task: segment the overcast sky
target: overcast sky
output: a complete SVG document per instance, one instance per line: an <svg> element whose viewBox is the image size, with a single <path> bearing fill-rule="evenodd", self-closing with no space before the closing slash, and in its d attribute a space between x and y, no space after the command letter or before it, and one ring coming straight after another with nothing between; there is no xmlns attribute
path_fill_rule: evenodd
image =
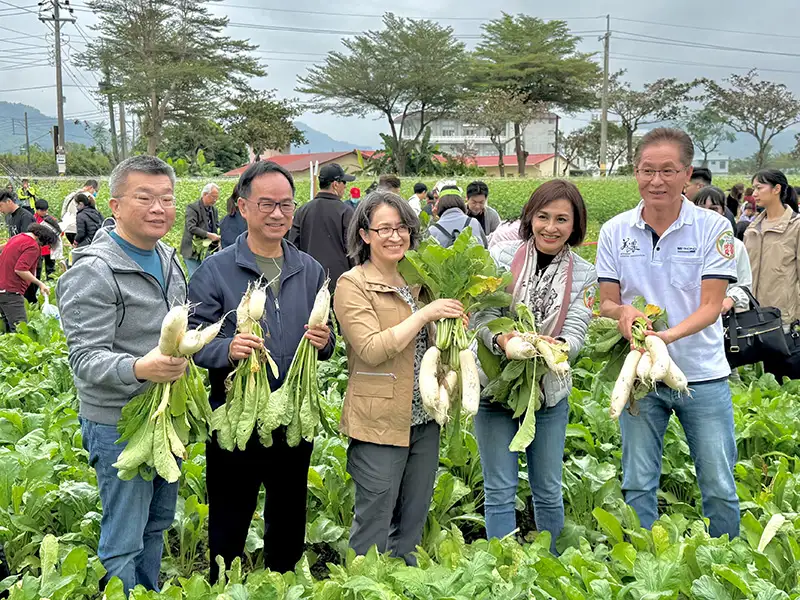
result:
<svg viewBox="0 0 800 600"><path fill-rule="evenodd" d="M581 32L583 51L600 53L603 45L597 39L605 25L604 14L611 14L611 71L627 69L627 79L636 86L663 76L690 79L703 76L718 79L756 67L764 78L784 83L800 96L800 33L796 28L797 0L680 0L671 2L632 0L562 0L555 2L504 0L491 3L498 8L486 8L490 3L480 0L396 0L370 3L339 0L299 0L289 3L272 0L222 0L213 10L230 18L231 23L249 26L229 26L229 35L256 43L269 75L252 82L256 88L275 89L280 97L298 96L294 91L298 75L304 75L308 62L321 61L327 51L341 48L341 34L321 33L326 30L359 32L381 27L380 18L372 17L387 10L402 16L435 19L452 27L470 49L475 45L482 20L500 16L500 12L525 13L544 18L566 18L573 32ZM56 115L55 88L14 92L15 88L53 85L55 81L54 68L47 64L47 51L35 47L53 43L45 25L37 20L35 0L0 0L0 100L30 104L49 115ZM387 129L383 119L339 118L329 114L305 113L300 120L336 139L369 146L379 146L378 133ZM67 60L86 45L80 32L92 37L96 20L84 7L83 0L74 0L79 28L65 23ZM101 107L77 87L65 87L65 115L98 120L102 119ZM63 80L67 86L96 84L96 78L71 64ZM590 117L589 113L565 120L567 130L583 125ZM257 29L262 26L307 28L315 32L291 32ZM741 49L736 51L686 46L682 43ZM33 12L18 10L11 5L26 8Z"/></svg>

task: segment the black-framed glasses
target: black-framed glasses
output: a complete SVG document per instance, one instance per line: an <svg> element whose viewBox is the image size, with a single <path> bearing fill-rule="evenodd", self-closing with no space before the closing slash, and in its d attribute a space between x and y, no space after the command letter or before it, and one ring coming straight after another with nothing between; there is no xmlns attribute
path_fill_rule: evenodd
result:
<svg viewBox="0 0 800 600"><path fill-rule="evenodd" d="M281 212L285 215L292 215L296 208L296 201L283 201L279 202L271 201L252 201L244 199L246 201L251 202L257 205L259 211L266 214L270 214L275 211L276 206L280 207Z"/></svg>
<svg viewBox="0 0 800 600"><path fill-rule="evenodd" d="M397 232L400 237L406 236L410 234L410 228L406 225L401 225L397 227L391 227L369 228L369 230L375 232L382 239L387 239L392 237L393 233Z"/></svg>
<svg viewBox="0 0 800 600"><path fill-rule="evenodd" d="M663 181L670 181L675 179L679 173L686 169L684 168L680 169L663 169L659 170L653 169L637 169L636 172L638 176L645 180L651 180L655 178L656 174L660 174Z"/></svg>

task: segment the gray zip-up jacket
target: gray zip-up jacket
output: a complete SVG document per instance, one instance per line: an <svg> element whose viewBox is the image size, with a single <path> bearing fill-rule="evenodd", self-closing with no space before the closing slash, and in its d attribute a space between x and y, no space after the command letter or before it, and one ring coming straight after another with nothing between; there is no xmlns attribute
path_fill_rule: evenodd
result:
<svg viewBox="0 0 800 600"><path fill-rule="evenodd" d="M573 253L573 268L572 287L569 291L569 307L559 337L565 340L569 346L569 360L573 361L583 346L595 299L597 280L595 268L592 264ZM560 379L548 372L543 378L544 404L550 408L569 396L572 387L571 374L564 379ZM508 309L493 309L480 310L473 318L472 327L476 329L478 336L488 349L492 349L492 335L487 326L490 321L508 314ZM523 242L516 240L499 244L489 251L501 270L509 271L515 254ZM489 383L478 361L479 374L482 388Z"/></svg>
<svg viewBox="0 0 800 600"><path fill-rule="evenodd" d="M162 263L166 290L127 255L106 231L100 229L91 245L73 251L74 264L59 280L57 286L58 303L69 350L69 359L80 403L80 415L84 418L101 424L114 425L120 420L122 408L130 399L146 390L150 383L137 380L134 374L133 363L158 345L161 324L170 307L187 300L187 285L174 249L160 242L156 248Z"/></svg>

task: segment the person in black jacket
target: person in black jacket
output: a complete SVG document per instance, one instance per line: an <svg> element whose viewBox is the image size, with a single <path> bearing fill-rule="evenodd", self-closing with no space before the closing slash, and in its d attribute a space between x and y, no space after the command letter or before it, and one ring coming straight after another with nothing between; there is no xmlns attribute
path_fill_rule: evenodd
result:
<svg viewBox="0 0 800 600"><path fill-rule="evenodd" d="M103 222L103 215L96 209L94 198L88 194L80 193L75 198L77 209L77 231L75 239L73 243L74 248L84 247L90 245L95 235L100 228Z"/></svg>
<svg viewBox="0 0 800 600"><path fill-rule="evenodd" d="M247 231L247 224L244 218L241 214L238 208L239 188L238 181L227 201L226 209L227 214L222 220L220 224L220 229L221 247L224 248L234 245L238 236Z"/></svg>
<svg viewBox="0 0 800 600"><path fill-rule="evenodd" d="M346 243L347 231L354 212L352 207L342 201L347 182L355 181L355 176L346 174L340 164L332 163L320 168L319 175L320 190L314 199L297 210L289 236L289 241L302 251L308 253L321 264L325 272L330 278L329 289L333 294L337 279L354 265L347 256Z"/></svg>
<svg viewBox="0 0 800 600"><path fill-rule="evenodd" d="M30 225L35 222L33 215L15 203L14 195L6 190L0 192L0 214L4 214L9 239L17 234L27 232ZM4 246L0 245L0 252Z"/></svg>
<svg viewBox="0 0 800 600"><path fill-rule="evenodd" d="M219 196L219 187L213 183L207 183L203 189L199 200L187 206L183 233L180 250L187 268L187 275L190 279L205 257L217 249L220 238L217 232L219 225L219 219L217 210L215 206ZM195 240L207 240L211 240L212 244L206 251L201 252L195 245Z"/></svg>

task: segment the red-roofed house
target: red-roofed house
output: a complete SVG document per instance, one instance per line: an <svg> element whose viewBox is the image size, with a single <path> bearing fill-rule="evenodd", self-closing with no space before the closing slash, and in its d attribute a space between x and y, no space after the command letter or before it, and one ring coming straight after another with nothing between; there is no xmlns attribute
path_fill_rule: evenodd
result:
<svg viewBox="0 0 800 600"><path fill-rule="evenodd" d="M555 153L547 154L528 154L526 162L526 177L552 177L555 158ZM477 156L471 159L478 166L484 169L489 176L500 176L499 163L499 156ZM518 163L516 154L503 156L506 176L516 176L518 172ZM560 155L558 161L557 176L569 175L570 171L579 170L578 166L572 163L568 164L566 159ZM567 172L563 173L566 167Z"/></svg>
<svg viewBox="0 0 800 600"><path fill-rule="evenodd" d="M352 172L360 168L356 151L351 149L350 151L297 154L283 154L270 156L264 155L260 159L272 161L284 167L296 178L310 177L309 164L319 162L320 167L330 163L337 163L343 167L346 172ZM250 166L247 164L223 174L226 177L238 177Z"/></svg>

